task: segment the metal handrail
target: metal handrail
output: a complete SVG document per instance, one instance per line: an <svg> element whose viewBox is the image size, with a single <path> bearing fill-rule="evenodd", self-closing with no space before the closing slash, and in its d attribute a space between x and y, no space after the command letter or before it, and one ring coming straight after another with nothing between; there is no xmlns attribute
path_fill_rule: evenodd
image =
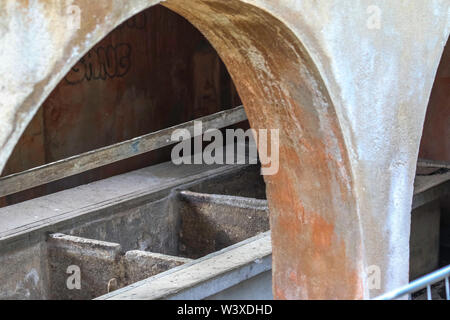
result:
<svg viewBox="0 0 450 320"><path fill-rule="evenodd" d="M450 290L449 285L450 269L450 265L431 273L416 280L402 287L389 292L375 298L374 300L393 300L404 296L408 294L411 299L411 294L420 290L427 288L427 299L432 301L431 289L431 285L445 279L446 300L450 300Z"/></svg>

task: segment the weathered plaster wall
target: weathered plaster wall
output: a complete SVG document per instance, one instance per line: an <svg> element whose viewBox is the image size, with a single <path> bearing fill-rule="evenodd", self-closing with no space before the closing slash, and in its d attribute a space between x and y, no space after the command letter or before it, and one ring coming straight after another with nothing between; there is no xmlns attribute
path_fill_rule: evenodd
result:
<svg viewBox="0 0 450 320"><path fill-rule="evenodd" d="M271 218L274 267L274 298L366 298L408 282L409 227L414 174L425 111L436 71L449 30L448 20L449 0L377 1L375 7L372 0L349 1L251 0L168 0L163 4L185 17L202 31L216 48L230 71L245 106L251 125L256 128L280 128L280 173L266 179ZM43 100L81 55L116 25L129 16L159 1L74 1L84 14L80 30L70 32L65 26L61 2L11 1L1 3L0 61L0 108L0 169L4 164L21 133ZM365 268L372 265L380 266L382 289L369 291ZM379 13L379 24L374 18L374 12Z"/></svg>

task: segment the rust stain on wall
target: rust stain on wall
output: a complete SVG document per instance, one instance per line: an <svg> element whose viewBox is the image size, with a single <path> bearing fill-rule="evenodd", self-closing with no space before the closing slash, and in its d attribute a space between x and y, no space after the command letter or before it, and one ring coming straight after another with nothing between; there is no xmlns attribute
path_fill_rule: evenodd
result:
<svg viewBox="0 0 450 320"><path fill-rule="evenodd" d="M318 213L305 208L301 200L300 193L304 199L307 188L301 193L299 186L317 183L313 180L300 181L296 185L297 176L285 168L290 166L283 166L277 175L265 179L270 181L271 188L268 188L268 196L271 200L271 226L280 231L272 236L273 241L274 267L275 299L323 299L323 297L332 297L336 299L352 299L363 298L363 292L362 283L354 262L348 253L345 243L335 229L335 217L329 212ZM294 163L300 160L293 150L285 149L281 153L290 159L283 159L283 163L290 162ZM316 205L324 210L331 210L327 203ZM316 201L323 201L319 195L315 195ZM308 169L312 168L306 165Z"/></svg>

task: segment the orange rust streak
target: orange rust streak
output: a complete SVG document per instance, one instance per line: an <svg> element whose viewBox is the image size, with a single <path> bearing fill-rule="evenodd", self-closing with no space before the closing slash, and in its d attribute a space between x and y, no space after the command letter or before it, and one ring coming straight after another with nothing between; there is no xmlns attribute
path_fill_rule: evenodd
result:
<svg viewBox="0 0 450 320"><path fill-rule="evenodd" d="M354 268L354 263L347 255L345 243L336 233L334 223L319 213L306 210L300 200L305 195L300 193L295 182L297 177L289 169L290 165L282 165L278 174L269 178L268 196L271 200L272 229L283 231L273 233L274 254L278 257L274 262L274 282L275 286L274 294L276 299L322 299L326 297L340 299L349 299L362 298L362 283L358 273ZM298 156L292 149L284 147L282 163L287 164L300 163ZM319 157L323 156L320 162L328 161L327 157L323 153L318 152Z"/></svg>
<svg viewBox="0 0 450 320"><path fill-rule="evenodd" d="M318 216L313 216L312 223L311 222L312 228L311 226L312 232L312 239L315 246L318 250L322 251L331 249L332 243L332 237L334 234L334 226L321 217L322 216L316 215Z"/></svg>

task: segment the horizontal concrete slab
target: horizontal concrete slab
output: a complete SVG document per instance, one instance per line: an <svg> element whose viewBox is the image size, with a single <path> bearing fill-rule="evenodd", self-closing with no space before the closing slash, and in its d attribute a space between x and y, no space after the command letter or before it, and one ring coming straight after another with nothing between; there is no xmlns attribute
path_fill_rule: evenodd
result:
<svg viewBox="0 0 450 320"><path fill-rule="evenodd" d="M263 273L271 270L271 241L270 232L267 232L194 261L134 284L98 298L100 300L108 300L137 299L144 300L167 299L191 299L195 300L207 298Z"/></svg>
<svg viewBox="0 0 450 320"><path fill-rule="evenodd" d="M171 189L180 185L216 176L232 170L239 170L246 167L245 165L185 165L177 166L169 162L138 170L92 183L6 207L0 209L0 248L12 241L19 241L20 236L28 241L33 238L33 231L46 232L52 232L56 224L72 224L74 219L87 219L96 212L132 201L156 200L168 195Z"/></svg>

